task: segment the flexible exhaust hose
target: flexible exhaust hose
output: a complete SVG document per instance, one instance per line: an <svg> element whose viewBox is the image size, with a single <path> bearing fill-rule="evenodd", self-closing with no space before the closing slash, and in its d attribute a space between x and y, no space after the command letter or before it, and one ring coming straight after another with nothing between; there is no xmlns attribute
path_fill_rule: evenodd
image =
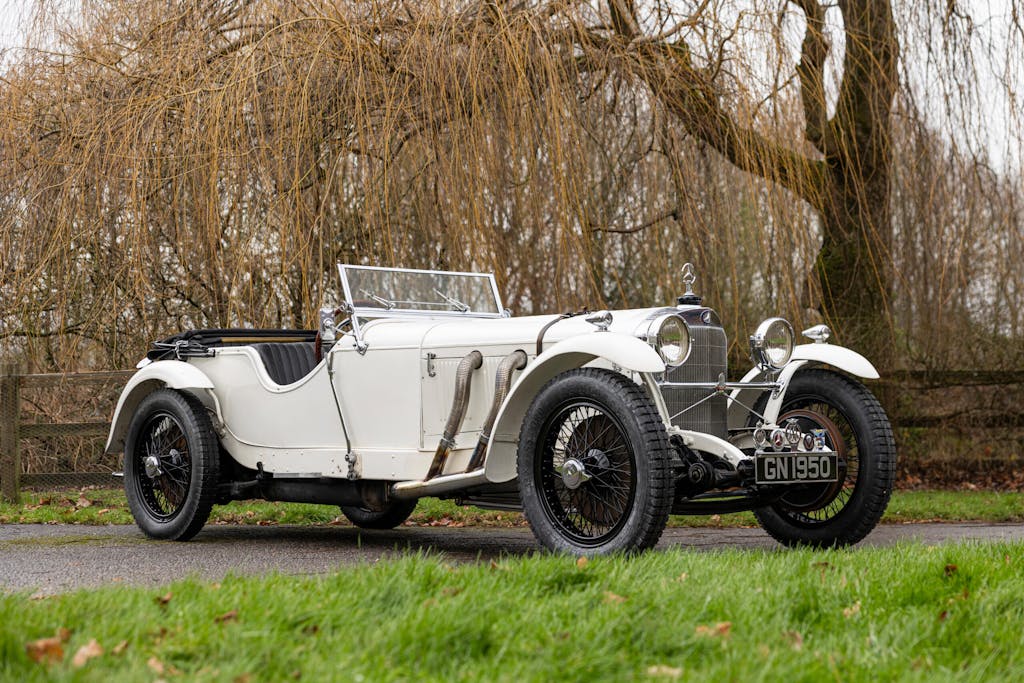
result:
<svg viewBox="0 0 1024 683"><path fill-rule="evenodd" d="M486 454L491 431L499 411L511 388L511 376L514 371L524 369L528 360L527 354L520 349L503 358L496 373L494 398L492 406L482 430L480 437L465 472L470 472L482 466Z"/></svg>
<svg viewBox="0 0 1024 683"><path fill-rule="evenodd" d="M483 363L483 357L480 351L474 350L465 356L459 363L456 374L456 380L455 393L450 414L426 478L428 480L440 474L449 455L454 445L455 436L459 433L467 408L470 394L470 383L473 372L481 367Z"/></svg>

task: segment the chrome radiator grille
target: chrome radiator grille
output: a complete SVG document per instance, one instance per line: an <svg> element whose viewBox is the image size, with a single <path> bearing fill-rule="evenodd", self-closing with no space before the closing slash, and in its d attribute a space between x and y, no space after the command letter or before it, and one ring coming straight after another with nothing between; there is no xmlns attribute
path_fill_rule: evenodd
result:
<svg viewBox="0 0 1024 683"><path fill-rule="evenodd" d="M693 340L690 357L681 366L666 373L666 380L672 382L716 382L721 374L727 372L727 339L723 329L716 325L693 324L691 320L690 328ZM727 438L727 413L728 401L725 394L713 397L673 418L672 424L683 429L704 432L723 438ZM682 389L665 387L662 391L670 415L675 415L715 392L708 389Z"/></svg>

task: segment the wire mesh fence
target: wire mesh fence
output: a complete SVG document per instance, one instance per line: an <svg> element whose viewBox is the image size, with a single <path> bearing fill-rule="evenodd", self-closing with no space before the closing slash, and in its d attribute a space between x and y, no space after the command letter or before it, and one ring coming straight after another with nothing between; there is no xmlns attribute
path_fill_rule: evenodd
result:
<svg viewBox="0 0 1024 683"><path fill-rule="evenodd" d="M5 500L16 501L22 488L48 489L113 484L112 474L120 465L119 457L104 454L105 440L119 393L132 372L128 371L39 374L26 374L22 363L15 361L0 362L0 490Z"/></svg>

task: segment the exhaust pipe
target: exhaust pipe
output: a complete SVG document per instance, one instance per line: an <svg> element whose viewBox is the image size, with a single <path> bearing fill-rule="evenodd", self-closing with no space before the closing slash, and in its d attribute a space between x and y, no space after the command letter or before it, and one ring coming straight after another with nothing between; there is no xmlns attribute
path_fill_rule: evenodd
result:
<svg viewBox="0 0 1024 683"><path fill-rule="evenodd" d="M455 394L450 414L427 475L425 480L430 480L442 472L445 463L454 445L455 436L459 433L468 404L470 393L470 383L473 372L481 367L483 363L483 357L480 351L474 350L468 354L461 360L457 369Z"/></svg>
<svg viewBox="0 0 1024 683"><path fill-rule="evenodd" d="M483 465L492 430L497 414L505 400L511 388L511 376L514 371L524 369L528 360L527 354L521 350L517 350L505 357L501 362L496 373L494 398L492 406L466 470L467 473L477 469Z"/></svg>

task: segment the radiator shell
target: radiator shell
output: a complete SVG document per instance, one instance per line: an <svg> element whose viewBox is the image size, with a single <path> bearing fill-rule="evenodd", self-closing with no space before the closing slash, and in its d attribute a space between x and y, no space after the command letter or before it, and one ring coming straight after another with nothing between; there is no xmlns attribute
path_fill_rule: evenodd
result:
<svg viewBox="0 0 1024 683"><path fill-rule="evenodd" d="M666 372L665 379L669 382L717 382L721 375L727 375L727 363L728 341L717 315L710 309L705 308L686 311L683 316L689 326L692 337L691 353L683 364ZM724 439L728 436L727 416L728 400L726 394L714 395L713 389L695 389L663 387L662 393L674 426L684 429L707 433ZM692 408L700 400L713 396Z"/></svg>

